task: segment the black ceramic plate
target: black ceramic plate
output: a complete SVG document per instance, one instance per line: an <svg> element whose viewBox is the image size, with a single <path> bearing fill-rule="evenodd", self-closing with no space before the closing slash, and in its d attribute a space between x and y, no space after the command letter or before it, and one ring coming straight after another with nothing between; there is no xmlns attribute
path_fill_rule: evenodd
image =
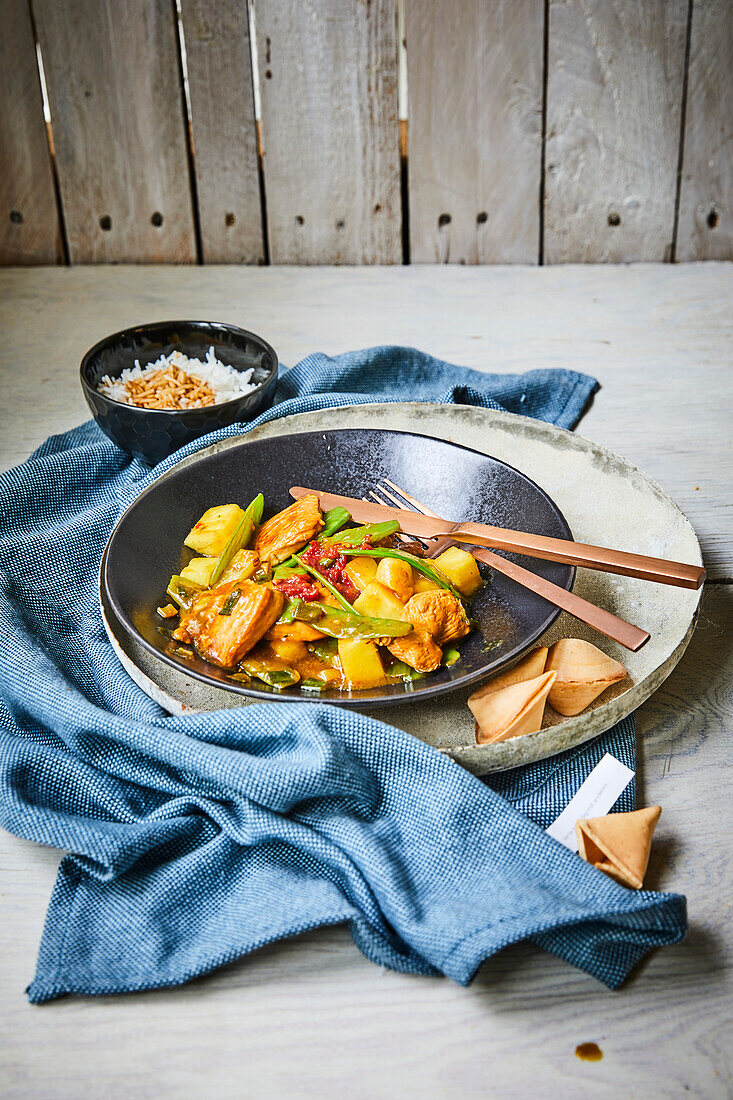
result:
<svg viewBox="0 0 733 1100"><path fill-rule="evenodd" d="M209 506L233 502L244 506L260 491L266 498L265 518L292 503L288 487L300 484L361 498L381 477L388 477L449 520L470 519L562 538L573 538L567 522L555 504L537 484L511 466L473 450L435 438L395 431L342 429L246 441L175 469L142 494L119 520L108 544L102 579L105 596L122 626L162 659L194 677L243 695L267 699L330 702L354 708L393 704L442 694L483 679L520 655L548 628L560 612L545 601L497 573L472 601L472 612L480 627L460 643L460 661L411 683L353 692L331 690L316 697L295 687L280 691L235 682L224 671L196 657L186 660L175 654L176 644L161 632L163 622L157 614L171 574L178 573L193 554L182 545L187 532ZM517 556L516 561L569 590L575 577L572 566Z"/></svg>

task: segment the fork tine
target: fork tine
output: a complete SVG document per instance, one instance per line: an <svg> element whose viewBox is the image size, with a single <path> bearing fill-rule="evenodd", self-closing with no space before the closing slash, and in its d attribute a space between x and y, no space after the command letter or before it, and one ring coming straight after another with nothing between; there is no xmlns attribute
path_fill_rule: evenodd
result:
<svg viewBox="0 0 733 1100"><path fill-rule="evenodd" d="M376 502L383 505L387 505L387 501L384 498L385 492L381 486L378 483L375 489L370 490L368 495ZM379 489L379 492L375 491ZM382 494L380 497L380 493Z"/></svg>
<svg viewBox="0 0 733 1100"><path fill-rule="evenodd" d="M414 502L410 502L406 498L402 498L391 492L382 485L378 483L377 487L379 491L385 499L378 502L383 503L392 503L403 509L408 509L412 511L421 511L416 506Z"/></svg>
<svg viewBox="0 0 733 1100"><path fill-rule="evenodd" d="M397 537L403 542L418 542L425 550L430 549L437 540L428 538L421 538L408 536L401 532L397 532ZM370 490L368 496L381 505L386 503L374 490ZM386 493L382 486L378 485L377 487L382 494ZM368 500L368 497L363 497L364 500Z"/></svg>
<svg viewBox="0 0 733 1100"><path fill-rule="evenodd" d="M437 514L431 510L387 478L385 476L384 480L387 485L394 490L415 510L425 515L439 518ZM388 492L380 486L381 492ZM395 497L390 497L391 500L395 501Z"/></svg>
<svg viewBox="0 0 733 1100"><path fill-rule="evenodd" d="M385 477L384 481L396 491L403 499L390 492L382 485L378 484L379 491L391 501L401 507L406 506L411 510L430 516L439 517L433 512L395 484ZM423 539L425 546L430 552L430 558L438 557L443 550L454 544L452 539L447 536L440 536L427 540ZM383 503L376 494L372 494L379 503Z"/></svg>

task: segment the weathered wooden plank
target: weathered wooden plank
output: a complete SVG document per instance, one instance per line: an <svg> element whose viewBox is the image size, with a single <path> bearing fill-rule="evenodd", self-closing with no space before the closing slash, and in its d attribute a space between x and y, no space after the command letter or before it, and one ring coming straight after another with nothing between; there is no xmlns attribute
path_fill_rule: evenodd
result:
<svg viewBox="0 0 733 1100"><path fill-rule="evenodd" d="M45 264L61 262L62 254L60 227L42 100L34 37L27 0L0 0L0 264Z"/></svg>
<svg viewBox="0 0 733 1100"><path fill-rule="evenodd" d="M352 264L397 263L401 261L401 220L398 118L396 0L269 0L256 8L256 27L259 62L267 216L272 263L345 263Z"/></svg>
<svg viewBox="0 0 733 1100"><path fill-rule="evenodd" d="M195 156L196 184L203 257L205 263L264 263L264 258L249 24L246 0L181 0L181 14L185 43Z"/></svg>
<svg viewBox="0 0 733 1100"><path fill-rule="evenodd" d="M169 0L127 0L123 5L110 0L74 0L74 4L60 4L53 0L33 0L45 68L65 222L71 262L190 262L196 257L175 9Z"/></svg>
<svg viewBox="0 0 733 1100"><path fill-rule="evenodd" d="M733 259L733 3L729 0L695 0L692 13L691 41L677 245L677 260Z"/></svg>
<svg viewBox="0 0 733 1100"><path fill-rule="evenodd" d="M412 262L504 263L536 263L539 257L540 213L542 82L544 6L541 0L459 0L450 4L435 4L421 0L406 0L406 24L409 108L409 213Z"/></svg>
<svg viewBox="0 0 733 1100"><path fill-rule="evenodd" d="M545 262L619 262L669 259L673 235L688 0L550 0L544 229Z"/></svg>

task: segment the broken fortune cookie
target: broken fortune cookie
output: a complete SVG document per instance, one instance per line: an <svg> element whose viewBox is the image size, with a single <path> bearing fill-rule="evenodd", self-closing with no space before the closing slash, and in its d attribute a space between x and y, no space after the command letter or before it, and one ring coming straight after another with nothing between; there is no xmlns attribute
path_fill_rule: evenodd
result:
<svg viewBox="0 0 733 1100"><path fill-rule="evenodd" d="M556 676L555 672L549 672L529 680L509 685L487 694L474 693L468 700L468 704L476 720L476 740L478 744L497 742L535 732L541 729L546 699Z"/></svg>
<svg viewBox="0 0 733 1100"><path fill-rule="evenodd" d="M641 889L648 864L654 831L662 811L659 805L635 811L579 820L574 827L581 857L623 885L633 889Z"/></svg>
<svg viewBox="0 0 733 1100"><path fill-rule="evenodd" d="M557 674L548 699L553 709L563 716L573 716L580 713L612 684L622 680L626 674L625 667L591 643L580 639L561 639L550 647L546 665L547 672L554 670Z"/></svg>

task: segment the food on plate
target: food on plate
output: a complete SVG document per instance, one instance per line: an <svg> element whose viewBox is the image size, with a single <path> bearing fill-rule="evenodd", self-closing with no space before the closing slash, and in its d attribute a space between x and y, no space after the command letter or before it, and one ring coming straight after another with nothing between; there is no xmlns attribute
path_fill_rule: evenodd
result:
<svg viewBox="0 0 733 1100"><path fill-rule="evenodd" d="M142 366L136 359L134 367L125 369L118 377L104 376L96 388L107 397L122 403L155 410L182 410L210 406L230 401L247 394L258 388L258 383L252 381L254 367L241 372L223 363L216 357L213 346L208 350L205 360L190 358L178 350L162 355L155 362Z"/></svg>
<svg viewBox="0 0 733 1100"><path fill-rule="evenodd" d="M254 548L263 564L276 565L284 561L313 538L323 525L318 499L316 495L312 494L297 501L264 523L257 533Z"/></svg>
<svg viewBox="0 0 733 1100"><path fill-rule="evenodd" d="M626 674L625 667L591 643L580 639L561 639L550 648L546 665L546 670L554 670L557 674L549 698L550 706L564 717L577 715L614 683L623 680Z"/></svg>
<svg viewBox="0 0 733 1100"><path fill-rule="evenodd" d="M460 660L459 650L443 648L462 639L474 628L466 604L467 594L476 594L475 567L472 556L460 548L447 559L448 573L437 562L420 557L420 546L394 541L400 526L394 521L355 526L344 507L322 514L316 493L304 497L263 522L264 500L261 494L245 509L236 504L214 505L191 528L183 543L194 555L168 583L169 604L158 609L161 618L179 618L167 632L181 656L191 655L190 647L205 660L226 670L238 682L255 679L277 690L297 684L307 694L333 688L357 691L413 680Z"/></svg>
<svg viewBox="0 0 733 1100"><path fill-rule="evenodd" d="M469 633L471 629L465 609L461 601L449 591L441 590L421 592L408 599L404 607L405 617L417 628L422 627L432 636L437 644L442 646L451 641L459 640Z"/></svg>
<svg viewBox="0 0 733 1100"><path fill-rule="evenodd" d="M482 580L476 561L471 554L461 548L455 546L447 549L435 559L437 564L443 573L451 579L456 586L465 596L470 597L481 587Z"/></svg>
<svg viewBox="0 0 733 1100"><path fill-rule="evenodd" d="M579 820L574 824L581 857L623 885L633 889L641 889L648 864L654 831L662 811L659 805L635 811Z"/></svg>
<svg viewBox="0 0 733 1100"><path fill-rule="evenodd" d="M374 579L384 584L395 593L400 600L407 601L413 594L413 571L411 565L407 562L392 558L384 558L378 563Z"/></svg>
<svg viewBox="0 0 733 1100"><path fill-rule="evenodd" d="M286 598L277 589L249 581L231 581L198 593L181 616L179 624L172 636L178 641L193 644L201 656L208 661L226 668L234 667L255 645L280 615Z"/></svg>
<svg viewBox="0 0 733 1100"><path fill-rule="evenodd" d="M469 696L468 704L476 720L475 733L478 745L505 740L541 730L546 700L556 676L553 670L533 679L513 684L479 697Z"/></svg>

